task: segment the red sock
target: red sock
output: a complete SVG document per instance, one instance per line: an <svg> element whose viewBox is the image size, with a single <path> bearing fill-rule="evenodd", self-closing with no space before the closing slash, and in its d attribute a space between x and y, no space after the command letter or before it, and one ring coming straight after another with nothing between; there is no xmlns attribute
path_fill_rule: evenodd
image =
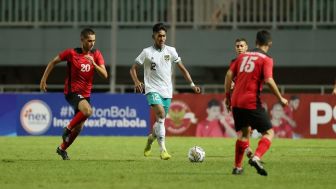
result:
<svg viewBox="0 0 336 189"><path fill-rule="evenodd" d="M88 117L85 116L82 112L78 112L73 118L70 122L68 126L66 127L70 130L71 130L81 122L86 120Z"/></svg>
<svg viewBox="0 0 336 189"><path fill-rule="evenodd" d="M237 168L241 168L245 150L249 147L249 141L244 141L237 139L235 149L235 167Z"/></svg>
<svg viewBox="0 0 336 189"><path fill-rule="evenodd" d="M263 155L267 152L271 145L271 141L265 137L262 137L259 142L258 145L257 150L256 148L255 156L259 157L261 159Z"/></svg>
<svg viewBox="0 0 336 189"><path fill-rule="evenodd" d="M60 146L62 150L66 150L73 142L79 134L79 132L73 131L72 131L69 137L69 141L67 142L63 142Z"/></svg>

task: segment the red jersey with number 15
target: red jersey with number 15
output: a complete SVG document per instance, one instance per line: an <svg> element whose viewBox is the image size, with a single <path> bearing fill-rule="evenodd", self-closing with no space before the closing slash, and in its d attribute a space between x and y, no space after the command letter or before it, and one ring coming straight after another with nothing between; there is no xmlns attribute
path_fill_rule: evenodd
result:
<svg viewBox="0 0 336 189"><path fill-rule="evenodd" d="M260 94L264 80L273 77L273 59L261 50L259 49L254 49L254 50L239 55L230 65L230 69L233 73L234 77L236 78L235 82L235 86L232 94L231 103L232 107L247 109L257 109L257 107L261 107Z"/></svg>
<svg viewBox="0 0 336 189"><path fill-rule="evenodd" d="M100 51L94 49L87 53L83 53L82 48L77 48L73 49L67 49L59 54L60 59L63 61L67 61L67 73L65 81L64 90L64 94L72 93L76 93L81 95L84 97L89 97L91 93L92 85L94 74L94 65L90 61L85 58L85 55L89 55L93 57L94 60L97 65L101 65L105 64L103 57Z"/></svg>

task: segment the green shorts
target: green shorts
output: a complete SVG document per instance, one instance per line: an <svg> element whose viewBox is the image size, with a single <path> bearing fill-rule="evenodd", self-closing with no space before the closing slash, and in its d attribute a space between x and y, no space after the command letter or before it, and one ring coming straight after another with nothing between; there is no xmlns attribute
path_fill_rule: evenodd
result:
<svg viewBox="0 0 336 189"><path fill-rule="evenodd" d="M164 98L158 93L154 92L150 92L146 94L147 100L149 105L159 104L162 105L165 111L165 115L167 115L167 113L168 113L171 102L171 98Z"/></svg>

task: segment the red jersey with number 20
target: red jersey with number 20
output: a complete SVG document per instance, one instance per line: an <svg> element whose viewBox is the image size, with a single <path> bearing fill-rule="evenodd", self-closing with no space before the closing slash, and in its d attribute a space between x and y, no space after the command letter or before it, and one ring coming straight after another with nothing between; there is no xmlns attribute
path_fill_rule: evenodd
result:
<svg viewBox="0 0 336 189"><path fill-rule="evenodd" d="M85 55L89 55L93 57L94 60L97 65L101 65L105 64L103 57L100 51L94 49L87 53L83 53L82 48L76 48L74 49L67 49L59 54L60 59L63 61L67 61L67 73L65 81L64 90L64 94L75 93L82 95L84 97L89 97L91 93L92 85L94 74L94 65L90 61L85 58Z"/></svg>
<svg viewBox="0 0 336 189"><path fill-rule="evenodd" d="M231 103L232 107L247 109L256 109L259 107L261 107L260 94L264 80L273 77L273 59L261 50L259 49L254 49L253 51L247 52L239 55L230 65L230 69L233 73L234 77L236 78L235 82L235 86L232 94Z"/></svg>

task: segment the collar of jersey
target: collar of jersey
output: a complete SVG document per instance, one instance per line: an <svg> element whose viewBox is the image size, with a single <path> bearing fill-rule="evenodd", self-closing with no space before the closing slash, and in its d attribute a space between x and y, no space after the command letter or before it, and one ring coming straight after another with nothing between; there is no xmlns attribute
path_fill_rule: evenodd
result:
<svg viewBox="0 0 336 189"><path fill-rule="evenodd" d="M258 52L263 54L269 57L272 57L270 55L259 48L255 48L249 52Z"/></svg>
<svg viewBox="0 0 336 189"><path fill-rule="evenodd" d="M163 48L159 49L161 48L157 48L154 44L153 47L153 48L158 51L161 52L165 49L165 45L164 44Z"/></svg>

